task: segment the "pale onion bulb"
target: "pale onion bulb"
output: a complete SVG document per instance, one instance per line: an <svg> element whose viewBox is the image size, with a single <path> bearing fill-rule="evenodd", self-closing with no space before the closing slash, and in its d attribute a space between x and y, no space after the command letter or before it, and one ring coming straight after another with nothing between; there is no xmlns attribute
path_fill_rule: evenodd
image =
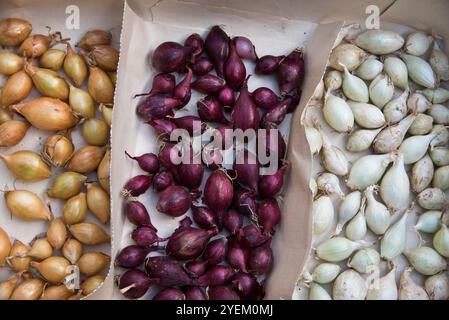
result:
<svg viewBox="0 0 449 320"><path fill-rule="evenodd" d="M432 68L428 62L421 58L403 53L404 54L400 54L401 59L406 63L409 75L412 80L417 84L427 88L432 89L436 88L438 82L435 74Z"/></svg>
<svg viewBox="0 0 449 320"><path fill-rule="evenodd" d="M322 138L323 144L321 155L322 163L325 169L330 172L336 175L340 176L344 176L348 173L349 169L349 163L345 155L338 147L334 146L320 128L318 128Z"/></svg>
<svg viewBox="0 0 449 320"><path fill-rule="evenodd" d="M375 280L374 284L371 285L367 293L366 300L398 300L398 288L396 282L396 273L397 267L394 265L391 270L377 281Z"/></svg>
<svg viewBox="0 0 449 320"><path fill-rule="evenodd" d="M356 75L362 79L367 81L371 81L381 73L384 67L383 63L378 60L376 56L369 56L355 71L355 75Z"/></svg>
<svg viewBox="0 0 449 320"><path fill-rule="evenodd" d="M352 258L348 261L348 267L352 268L358 272L364 274L369 274L375 272L379 268L380 260L380 255L375 249L371 248L364 248L356 252Z"/></svg>
<svg viewBox="0 0 449 320"><path fill-rule="evenodd" d="M435 40L434 42L433 49L429 58L429 62L436 74L439 80L445 81L449 81L449 61L447 56L440 48L437 42Z"/></svg>
<svg viewBox="0 0 449 320"><path fill-rule="evenodd" d="M323 260L330 262L339 262L344 260L348 258L355 250L372 245L372 244L365 241L352 241L343 237L339 237L337 236L324 241L316 247L316 253L317 257Z"/></svg>
<svg viewBox="0 0 449 320"><path fill-rule="evenodd" d="M334 300L364 300L366 296L367 292L367 287L365 281L360 274L353 270L349 269L340 274L336 279L334 283L333 288L332 296Z"/></svg>
<svg viewBox="0 0 449 320"><path fill-rule="evenodd" d="M378 155L367 155L360 158L355 162L351 168L348 179L346 183L349 188L353 190L365 190L368 186L376 184L382 177L386 170L389 165L395 158L396 152L391 152L393 153Z"/></svg>
<svg viewBox="0 0 449 320"><path fill-rule="evenodd" d="M433 233L437 232L440 227L440 223L442 216L442 211L426 211L420 215L414 227L417 231L420 231L425 233L429 233L433 234Z"/></svg>
<svg viewBox="0 0 449 320"><path fill-rule="evenodd" d="M403 155L405 164L412 164L416 162L422 158L426 154L429 147L430 143L437 135L437 133L431 133L427 135L417 136L412 136L404 140L399 148L399 152Z"/></svg>
<svg viewBox="0 0 449 320"><path fill-rule="evenodd" d="M382 179L380 186L380 195L383 201L387 206L390 210L394 211L406 208L408 206L410 193L410 182L404 166L404 158L402 154L399 154L395 160L391 168L387 171Z"/></svg>
<svg viewBox="0 0 449 320"><path fill-rule="evenodd" d="M405 52L411 54L411 55L420 56L425 54L428 50L433 40L433 38L425 33L423 32L414 32L409 35L408 35L404 48L405 48Z"/></svg>
<svg viewBox="0 0 449 320"><path fill-rule="evenodd" d="M313 271L311 276L314 282L316 282L320 284L327 284L333 281L337 277L340 272L341 268L338 264L328 263L322 263L315 267Z"/></svg>
<svg viewBox="0 0 449 320"><path fill-rule="evenodd" d="M443 257L442 258L437 251L432 248L424 246L421 246L404 253L407 258L416 271L423 275L429 276L434 275L446 269L447 268L447 264Z"/></svg>
<svg viewBox="0 0 449 320"><path fill-rule="evenodd" d="M402 216L397 222L390 226L383 236L381 242L380 249L381 257L386 260L391 260L400 255L404 251L406 244L407 235L407 231L406 222L411 210L407 209Z"/></svg>
<svg viewBox="0 0 449 320"><path fill-rule="evenodd" d="M335 194L341 197L345 196L340 187L340 183L338 177L331 173L325 172L321 174L320 174L316 180L317 184L318 190L322 191L324 194L329 195Z"/></svg>
<svg viewBox="0 0 449 320"><path fill-rule="evenodd" d="M313 202L312 210L314 229L314 233L317 235L321 235L327 232L331 228L334 217L334 210L333 205L331 199L327 196L322 196Z"/></svg>
<svg viewBox="0 0 449 320"><path fill-rule="evenodd" d="M363 197L361 206L358 212L351 220L347 225L345 231L345 236L350 240L356 241L357 240L361 240L365 238L367 232L367 228L365 216L365 197L364 199Z"/></svg>
<svg viewBox="0 0 449 320"><path fill-rule="evenodd" d="M424 286L431 300L449 300L449 280L445 271L436 275L434 275L426 279Z"/></svg>
<svg viewBox="0 0 449 320"><path fill-rule="evenodd" d="M411 94L410 95L407 101L407 105L410 112L422 113L427 111L432 105L433 104L429 101L427 99L423 94L416 92L415 92Z"/></svg>
<svg viewBox="0 0 449 320"><path fill-rule="evenodd" d="M432 148L429 153L430 156L433 162L436 166L444 166L449 165L449 149L445 147L435 147L437 148Z"/></svg>
<svg viewBox="0 0 449 320"><path fill-rule="evenodd" d="M376 153L386 153L395 151L400 146L403 141L406 134L412 124L416 118L416 115L410 114L398 123L394 125L385 128L378 134L373 143L373 148Z"/></svg>
<svg viewBox="0 0 449 320"><path fill-rule="evenodd" d="M412 170L411 180L412 192L419 193L426 189L430 184L432 180L434 173L434 166L432 160L428 154L427 154L413 165Z"/></svg>
<svg viewBox="0 0 449 320"><path fill-rule="evenodd" d="M332 298L325 289L318 284L316 283L312 283L309 290L309 300L332 300Z"/></svg>
<svg viewBox="0 0 449 320"><path fill-rule="evenodd" d="M418 204L423 208L429 210L441 210L447 207L449 203L448 199L445 193L441 190L437 188L428 188L418 194L417 199Z"/></svg>
<svg viewBox="0 0 449 320"><path fill-rule="evenodd" d="M338 220L335 232L334 234L337 235L341 232L345 224L350 220L356 215L360 208L362 199L362 195L360 191L354 191L349 194L341 201L338 213Z"/></svg>
<svg viewBox="0 0 449 320"><path fill-rule="evenodd" d="M412 268L407 268L402 274L400 279L399 296L399 300L429 300L427 293L424 288L415 283L411 276Z"/></svg>
<svg viewBox="0 0 449 320"><path fill-rule="evenodd" d="M439 87L441 88L433 89L427 89L420 91L431 103L435 104L444 103L448 101L449 99L449 90Z"/></svg>
<svg viewBox="0 0 449 320"><path fill-rule="evenodd" d="M394 85L388 75L381 73L370 83L369 88L369 94L371 102L375 105L381 109L391 100L394 94Z"/></svg>
<svg viewBox="0 0 449 320"><path fill-rule="evenodd" d="M439 254L446 258L449 258L449 231L447 226L443 223L441 223L441 227L440 228L435 234L433 238L433 245Z"/></svg>
<svg viewBox="0 0 449 320"><path fill-rule="evenodd" d="M433 126L433 118L430 116L425 114L419 113L416 117L415 121L413 123L410 128L409 127L408 133L412 135L423 135L427 134L432 130Z"/></svg>
<svg viewBox="0 0 449 320"><path fill-rule="evenodd" d="M396 57L388 57L384 62L384 70L390 78L394 84L396 86L404 90L408 89L408 72L407 67L404 62L400 59Z"/></svg>
<svg viewBox="0 0 449 320"><path fill-rule="evenodd" d="M365 196L367 200L367 206L365 210L365 214L367 225L370 230L377 235L381 235L384 234L390 225L391 221L391 216L390 212L386 206L380 202L376 200L374 196L374 192L378 190L378 186L373 185L366 188L365 192Z"/></svg>
<svg viewBox="0 0 449 320"><path fill-rule="evenodd" d="M310 150L312 154L313 155L317 154L321 151L322 145L322 141L321 136L318 130L312 126L305 124L304 127L306 138L308 142Z"/></svg>
<svg viewBox="0 0 449 320"><path fill-rule="evenodd" d="M435 125L432 130L431 133L432 133L436 134L435 138L431 141L430 146L432 148L442 146L444 146L449 143L449 131L445 126L441 125Z"/></svg>
<svg viewBox="0 0 449 320"><path fill-rule="evenodd" d="M346 147L347 150L354 153L362 152L368 150L371 146L374 140L379 133L383 128L382 126L381 128L372 130L364 129L357 130L353 132L349 135Z"/></svg>
<svg viewBox="0 0 449 320"><path fill-rule="evenodd" d="M407 100L409 93L408 88L398 97L392 100L385 105L383 109L383 113L386 121L390 124L394 124L400 121L406 116L408 111Z"/></svg>
<svg viewBox="0 0 449 320"><path fill-rule="evenodd" d="M435 172L434 175L432 182L432 186L435 188L438 188L446 192L449 188L449 166L439 167Z"/></svg>
<svg viewBox="0 0 449 320"><path fill-rule="evenodd" d="M337 47L333 49L329 58L329 65L333 68L339 71L343 71L341 64L345 65L349 71L353 71L366 59L367 53L363 50L356 46L352 44L342 44Z"/></svg>
<svg viewBox="0 0 449 320"><path fill-rule="evenodd" d="M449 125L449 108L443 105L439 104L435 104L429 109L428 113L434 120L435 124Z"/></svg>
<svg viewBox="0 0 449 320"><path fill-rule="evenodd" d="M347 103L351 109L355 119L358 125L364 128L369 129L376 129L385 125L386 121L384 115L380 109L375 106L370 104L351 101L348 101Z"/></svg>
<svg viewBox="0 0 449 320"><path fill-rule="evenodd" d="M343 92L347 98L357 102L366 103L368 102L369 98L368 88L363 80L351 74L346 67L347 66L342 65L344 72L343 84L342 85Z"/></svg>
<svg viewBox="0 0 449 320"><path fill-rule="evenodd" d="M336 96L329 92L326 95L324 105L322 111L325 119L328 124L335 130L339 132L351 132L354 124L354 116L351 110L346 101L341 98Z"/></svg>
<svg viewBox="0 0 449 320"><path fill-rule="evenodd" d="M342 85L343 79L342 73L339 71L335 70L331 70L326 73L324 77L324 84L328 91L334 91L340 89Z"/></svg>
<svg viewBox="0 0 449 320"><path fill-rule="evenodd" d="M387 54L392 53L400 49L404 44L405 40L396 32L390 30L375 29L371 30L368 30L362 33L356 38L354 43L361 48L373 54L379 55L383 55Z"/></svg>

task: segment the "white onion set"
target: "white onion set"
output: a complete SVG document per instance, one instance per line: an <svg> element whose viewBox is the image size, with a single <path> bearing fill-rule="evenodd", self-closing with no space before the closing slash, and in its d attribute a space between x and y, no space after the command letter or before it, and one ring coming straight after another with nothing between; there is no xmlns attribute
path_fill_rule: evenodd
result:
<svg viewBox="0 0 449 320"><path fill-rule="evenodd" d="M449 281L447 272L449 253L449 235L448 222L449 198L446 193L449 189L449 119L449 90L439 84L449 80L449 60L438 39L420 31L404 34L382 29L363 31L333 48L323 82L327 93L320 103L323 117L331 133L314 123L323 146L307 126L306 132L315 147L313 154L319 156L325 170L316 177L318 194L313 209L315 235L323 237L315 245L315 257L320 263L313 268L313 274L308 274L309 299L360 300L393 300L428 299L445 300L449 298ZM433 240L413 246L411 234L423 242L421 233ZM409 265L405 271L394 264L401 255ZM426 277L423 286L413 281L412 272ZM381 276L369 284L366 280L375 274ZM339 135L338 140L329 139L332 134ZM331 236L328 232L335 225L335 231ZM400 282L395 279L401 269ZM374 237L378 239L374 243L368 242ZM322 83L316 91L322 92ZM345 147L339 147L342 139ZM344 270L343 264L350 269ZM389 268L385 270L385 261Z"/></svg>

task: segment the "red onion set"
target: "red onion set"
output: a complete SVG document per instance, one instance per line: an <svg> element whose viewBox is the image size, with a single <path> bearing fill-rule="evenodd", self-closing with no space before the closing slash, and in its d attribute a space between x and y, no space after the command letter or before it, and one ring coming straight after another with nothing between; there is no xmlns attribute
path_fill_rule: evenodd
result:
<svg viewBox="0 0 449 320"><path fill-rule="evenodd" d="M116 266L126 269L119 278L118 286L123 295L132 299L142 298L149 290L159 288L153 300L256 300L264 298L264 282L273 265L272 238L281 219L281 211L276 198L281 193L287 166L285 159L286 144L280 133L276 141L269 136L262 141L267 153L278 152L281 166L273 175L261 175L256 155L245 149L242 163L234 164L232 170L226 170L220 164L221 150L202 148L210 154L209 161L176 164L172 159L181 152L168 140L172 131L183 128L189 135L194 136L194 122L201 123L201 133L209 128L216 128L215 133L221 134L228 129L276 129L299 102L304 70L303 53L296 50L284 56L258 56L251 40L242 36L231 38L218 26L213 26L204 39L198 34L189 35L183 44L168 42L161 43L151 55L151 64L159 73L153 78L152 89L142 97L136 113L153 128L161 143L158 154L126 155L135 162L144 173L128 180L121 193L126 198L124 211L128 220L136 226L131 235L134 244L123 248L116 257ZM151 188L160 195L154 211L172 217L183 217L175 231L167 238L160 237L152 223L147 209L136 197L143 196ZM279 86L278 92L262 86L253 92L248 91L249 71L242 60L255 61L255 74L275 77ZM198 115L175 116L176 111L189 104L196 104ZM191 101L192 89L204 95L199 101ZM175 72L182 75L176 84ZM192 220L186 214L190 209ZM223 148L231 148L223 142Z"/></svg>

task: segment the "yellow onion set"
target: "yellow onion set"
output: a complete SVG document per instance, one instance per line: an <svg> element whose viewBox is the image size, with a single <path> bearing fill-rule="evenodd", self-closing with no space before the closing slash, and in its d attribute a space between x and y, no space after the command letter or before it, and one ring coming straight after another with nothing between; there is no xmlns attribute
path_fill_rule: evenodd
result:
<svg viewBox="0 0 449 320"><path fill-rule="evenodd" d="M12 179L21 181L20 188L16 188L12 180L2 191L5 204L9 212L2 212L6 219L25 222L34 221L45 224L46 233L36 232L32 241L28 243L14 237L14 227L9 230L0 225L0 268L10 268L9 278L0 278L0 300L79 300L95 291L104 282L104 272L109 268L110 257L93 246L111 243L107 228L110 218L109 174L110 160L109 140L118 58L118 51L111 46L112 35L108 31L90 30L74 46L58 32L36 35L30 22L17 18L0 19L0 73L7 78L0 90L0 165L9 172ZM40 132L39 149L23 147L21 144L31 128ZM48 181L46 189L36 193L27 189L27 182ZM80 287L70 286L75 270L79 270ZM61 213L51 209L54 201L63 201ZM72 142L72 133L79 131L83 143ZM33 90L40 95L34 98L29 97Z"/></svg>

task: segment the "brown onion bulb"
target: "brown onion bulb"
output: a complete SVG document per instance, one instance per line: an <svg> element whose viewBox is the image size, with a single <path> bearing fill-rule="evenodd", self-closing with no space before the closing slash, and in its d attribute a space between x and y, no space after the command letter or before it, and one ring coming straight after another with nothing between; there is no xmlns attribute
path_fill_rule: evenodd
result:
<svg viewBox="0 0 449 320"><path fill-rule="evenodd" d="M19 55L24 56L31 58L36 58L42 56L49 48L53 40L52 36L48 35L37 34L28 37L20 46L18 50Z"/></svg>
<svg viewBox="0 0 449 320"><path fill-rule="evenodd" d="M87 179L87 177L81 174L74 172L64 172L57 176L55 180L53 181L52 185L47 193L51 197L65 200L70 198L80 193L83 186Z"/></svg>
<svg viewBox="0 0 449 320"><path fill-rule="evenodd" d="M60 284L62 285L57 285L46 287L42 295L39 299L40 300L66 300L73 295L73 290L69 289L65 284Z"/></svg>
<svg viewBox="0 0 449 320"><path fill-rule="evenodd" d="M82 129L82 133L83 137L87 144L97 146L104 146L107 142L109 138L110 133L110 129L106 122L100 119L93 118L91 119L87 119L83 124Z"/></svg>
<svg viewBox="0 0 449 320"><path fill-rule="evenodd" d="M88 295L92 293L103 284L104 280L104 277L100 275L95 275L97 276L93 276L85 280L81 285L81 290L84 295Z"/></svg>
<svg viewBox="0 0 449 320"><path fill-rule="evenodd" d="M35 194L29 191L25 190L16 190L12 191L8 191L4 193L6 204L11 213L18 218L24 220L51 220L52 216L48 210L39 197Z"/></svg>
<svg viewBox="0 0 449 320"><path fill-rule="evenodd" d="M67 44L67 53L64 61L63 68L65 73L72 82L78 87L79 87L83 84L87 77L88 68L84 59L81 55L75 52L72 47L68 42Z"/></svg>
<svg viewBox="0 0 449 320"><path fill-rule="evenodd" d="M108 194L100 187L93 184L87 184L87 204L88 208L98 220L104 224L108 223L110 219L110 200Z"/></svg>
<svg viewBox="0 0 449 320"><path fill-rule="evenodd" d="M111 260L110 256L100 252L87 252L78 259L77 263L81 273L87 276L92 276L97 274L103 271L107 267Z"/></svg>
<svg viewBox="0 0 449 320"><path fill-rule="evenodd" d="M83 191L77 195L71 198L64 204L63 211L63 217L66 224L70 225L79 223L84 221L87 213L87 206L86 195Z"/></svg>
<svg viewBox="0 0 449 320"><path fill-rule="evenodd" d="M20 45L29 35L32 29L32 25L25 20L20 19L16 18L8 18L0 21L0 46L11 47Z"/></svg>
<svg viewBox="0 0 449 320"><path fill-rule="evenodd" d="M12 246L9 254L10 258L8 259L8 263L15 272L25 272L29 270L31 259L28 255L29 250L31 249L19 240L15 239Z"/></svg>
<svg viewBox="0 0 449 320"><path fill-rule="evenodd" d="M0 124L0 147L10 147L18 144L25 136L30 125L24 121L10 120Z"/></svg>
<svg viewBox="0 0 449 320"><path fill-rule="evenodd" d="M42 95L47 97L54 98L62 100L67 100L69 96L69 87L65 79L56 72L48 69L36 67L32 65L32 61L31 61L25 65L24 69L31 78L36 88Z"/></svg>
<svg viewBox="0 0 449 320"><path fill-rule="evenodd" d="M3 74L9 76L15 73L20 71L23 68L24 62L23 58L12 52L8 51L0 51L0 74Z"/></svg>
<svg viewBox="0 0 449 320"><path fill-rule="evenodd" d="M74 148L72 141L67 137L62 135L56 134L57 135L52 135L48 137L44 145L43 150L43 154L46 160L56 167L61 167L65 166L73 154Z"/></svg>
<svg viewBox="0 0 449 320"><path fill-rule="evenodd" d="M23 275L21 273L17 273L6 281L0 282L0 300L8 300L11 296L11 295L20 279Z"/></svg>
<svg viewBox="0 0 449 320"><path fill-rule="evenodd" d="M90 54L93 58L97 66L105 71L110 72L116 71L117 69L119 58L119 51L114 48L108 45L96 45L91 48Z"/></svg>
<svg viewBox="0 0 449 320"><path fill-rule="evenodd" d="M88 90L90 94L97 103L111 104L113 102L114 92L115 89L113 84L107 73L98 67L90 66L89 70L90 73L88 81Z"/></svg>
<svg viewBox="0 0 449 320"><path fill-rule="evenodd" d="M95 171L98 167L104 155L105 150L99 147L95 146L86 146L77 150L73 155L67 167L71 171L82 173L89 173Z"/></svg>
<svg viewBox="0 0 449 320"><path fill-rule="evenodd" d="M69 268L70 264L68 260L63 257L56 256L52 256L40 262L34 262L36 261L31 262L31 266L36 269L40 273L43 278L52 284L59 284L63 283L64 279L70 272Z"/></svg>
<svg viewBox="0 0 449 320"><path fill-rule="evenodd" d="M0 159L4 162L10 171L18 178L27 181L37 181L46 179L50 177L52 172L50 168L44 161L40 155L32 151L23 150L25 151L18 151L8 155L0 155Z"/></svg>
<svg viewBox="0 0 449 320"><path fill-rule="evenodd" d="M72 264L76 263L83 253L83 245L78 240L74 239L68 239L62 248L61 252L65 258L69 260Z"/></svg>
<svg viewBox="0 0 449 320"><path fill-rule="evenodd" d="M52 220L49 225L47 232L47 239L54 249L61 249L65 242L68 236L68 233L65 224L61 218L57 218L57 219Z"/></svg>
<svg viewBox="0 0 449 320"><path fill-rule="evenodd" d="M86 50L90 50L93 46L98 45L108 45L110 44L112 39L112 35L110 32L102 30L93 30L86 32L86 33L76 45L76 47L78 47Z"/></svg>
<svg viewBox="0 0 449 320"><path fill-rule="evenodd" d="M69 100L69 104L77 116L84 118L95 118L95 103L93 99L90 94L86 91L82 89L74 87L75 86L70 86Z"/></svg>
<svg viewBox="0 0 449 320"><path fill-rule="evenodd" d="M31 244L31 248L27 255L35 260L41 261L51 256L53 252L53 248L47 239L37 239Z"/></svg>
<svg viewBox="0 0 449 320"><path fill-rule="evenodd" d="M66 54L64 51L56 49L49 49L41 56L40 61L40 65L44 68L50 69L54 71L57 71L61 69L64 63L64 61Z"/></svg>
<svg viewBox="0 0 449 320"><path fill-rule="evenodd" d="M11 295L10 300L38 300L41 295L43 291L45 284L43 280L34 278L36 279L28 279L23 282L16 287Z"/></svg>
<svg viewBox="0 0 449 320"><path fill-rule="evenodd" d="M27 98L31 91L33 86L32 80L25 71L19 71L8 78L2 89L0 100L0 106L9 106L18 103Z"/></svg>
<svg viewBox="0 0 449 320"><path fill-rule="evenodd" d="M110 242L110 237L102 228L95 224L91 223L85 223L81 223L69 226L69 230L74 237L83 244L90 245L95 245Z"/></svg>
<svg viewBox="0 0 449 320"><path fill-rule="evenodd" d="M36 128L46 131L60 131L73 127L78 123L78 119L74 114L71 108L67 104L60 100L46 97L40 97L32 100L24 104L20 104L12 106L12 109L23 116Z"/></svg>

